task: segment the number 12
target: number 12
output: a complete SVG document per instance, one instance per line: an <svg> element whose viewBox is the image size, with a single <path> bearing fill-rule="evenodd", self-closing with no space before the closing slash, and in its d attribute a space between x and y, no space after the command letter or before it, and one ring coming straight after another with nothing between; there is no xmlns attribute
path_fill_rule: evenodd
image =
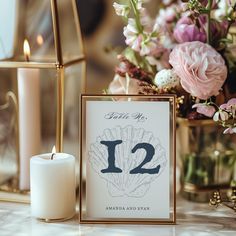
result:
<svg viewBox="0 0 236 236"><path fill-rule="evenodd" d="M154 168L148 169L143 167L146 163L150 162L155 154L155 149L152 144L146 143L139 143L135 145L131 151L133 153L140 149L144 149L146 151L146 155L144 159L140 164L140 165L129 171L130 174L145 174L143 173L152 174L158 174L160 170L160 165ZM122 171L123 170L115 166L115 150L116 146L122 143L122 140L116 140L114 141L101 141L100 143L106 146L108 151L108 166L106 169L102 169L101 172L104 173L121 173Z"/></svg>

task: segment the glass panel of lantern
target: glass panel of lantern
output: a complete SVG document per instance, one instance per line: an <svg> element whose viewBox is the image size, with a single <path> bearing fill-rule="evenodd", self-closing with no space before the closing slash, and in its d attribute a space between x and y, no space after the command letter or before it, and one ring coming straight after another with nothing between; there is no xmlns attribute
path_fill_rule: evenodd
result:
<svg viewBox="0 0 236 236"><path fill-rule="evenodd" d="M0 185L0 189L11 191L24 191L29 189L29 160L32 155L45 152L50 152L54 143L58 152L66 151L79 157L79 101L80 93L84 91L85 69L85 58L78 18L76 0L11 0L5 1L1 0L0 15Z"/></svg>

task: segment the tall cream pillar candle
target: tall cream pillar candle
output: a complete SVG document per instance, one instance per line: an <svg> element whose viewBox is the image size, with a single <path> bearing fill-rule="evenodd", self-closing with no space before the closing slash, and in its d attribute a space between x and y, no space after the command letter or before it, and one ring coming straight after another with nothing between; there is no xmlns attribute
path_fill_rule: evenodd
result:
<svg viewBox="0 0 236 236"><path fill-rule="evenodd" d="M55 153L52 160L52 153L43 154L32 157L30 161L30 165L31 205L31 211L33 216L37 218L48 220L63 220L73 217L75 213L76 200L76 196L75 189L76 191L75 180L75 160L74 156L64 153Z"/></svg>
<svg viewBox="0 0 236 236"><path fill-rule="evenodd" d="M18 92L19 116L19 131L20 167L19 186L20 190L28 190L30 186L30 160L31 156L38 154L40 151L41 138L40 131L40 84L39 71L38 69L24 68L19 68L17 72ZM24 48L26 51L26 57L29 58L29 45L24 44ZM26 50L28 46L28 51Z"/></svg>

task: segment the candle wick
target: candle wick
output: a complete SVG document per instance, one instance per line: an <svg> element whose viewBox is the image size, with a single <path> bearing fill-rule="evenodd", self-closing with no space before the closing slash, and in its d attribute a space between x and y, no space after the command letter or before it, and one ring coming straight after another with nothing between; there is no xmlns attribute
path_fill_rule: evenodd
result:
<svg viewBox="0 0 236 236"><path fill-rule="evenodd" d="M52 153L51 158L52 161L53 159L53 155L54 157L55 153Z"/></svg>
<svg viewBox="0 0 236 236"><path fill-rule="evenodd" d="M27 54L24 56L26 57L26 61L29 62L29 55Z"/></svg>

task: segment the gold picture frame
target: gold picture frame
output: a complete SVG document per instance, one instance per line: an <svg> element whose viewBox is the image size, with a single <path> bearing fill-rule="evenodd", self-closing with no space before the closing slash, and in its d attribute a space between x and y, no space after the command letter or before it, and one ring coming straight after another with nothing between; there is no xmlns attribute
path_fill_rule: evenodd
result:
<svg viewBox="0 0 236 236"><path fill-rule="evenodd" d="M176 100L175 95L81 95L81 146L80 167L79 220L81 224L176 224L176 177L175 173L176 159Z"/></svg>

